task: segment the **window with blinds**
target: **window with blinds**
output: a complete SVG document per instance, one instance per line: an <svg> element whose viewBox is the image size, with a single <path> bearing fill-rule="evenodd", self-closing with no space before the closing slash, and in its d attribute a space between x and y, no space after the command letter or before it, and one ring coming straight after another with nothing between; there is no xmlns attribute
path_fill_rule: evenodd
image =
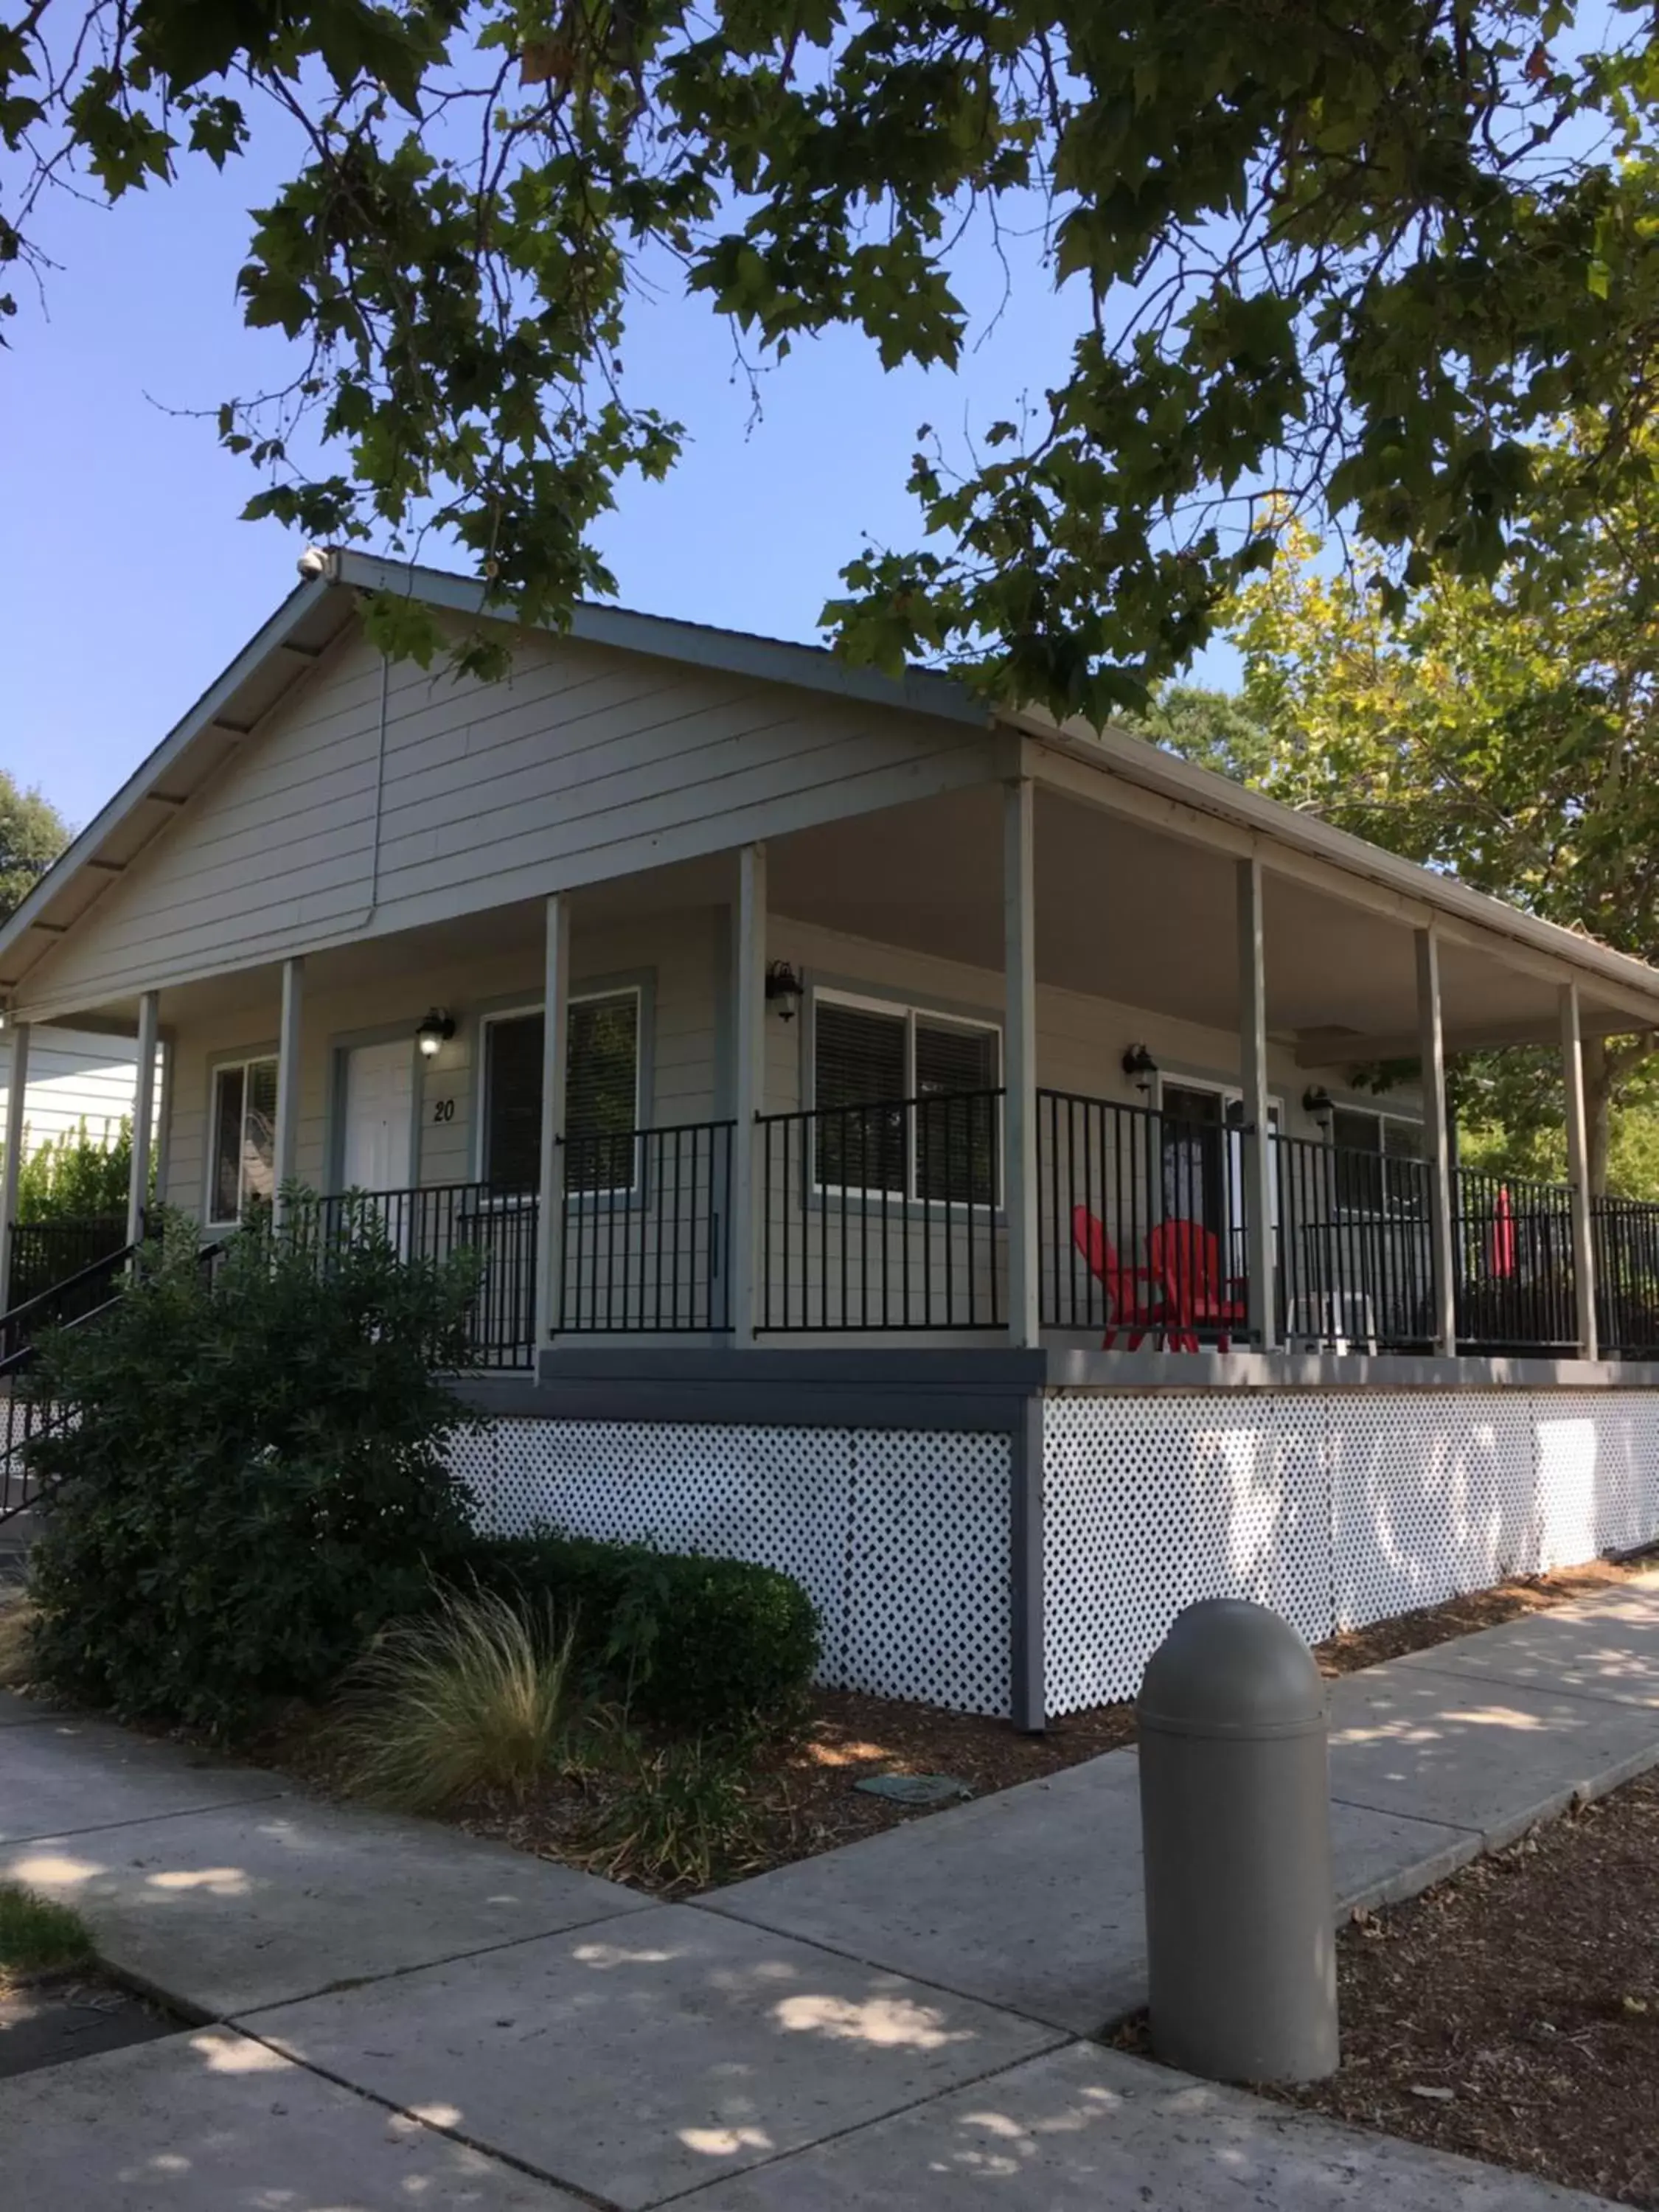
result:
<svg viewBox="0 0 1659 2212"><path fill-rule="evenodd" d="M820 1188L947 1203L996 1204L1000 1189L1000 1033L995 1028L929 1013L923 1009L874 1007L820 994L815 998L812 1081L816 1124L816 1180Z"/></svg>
<svg viewBox="0 0 1659 2212"><path fill-rule="evenodd" d="M1332 1142L1337 1149L1334 1170L1336 1203L1341 1210L1359 1213L1421 1212L1426 1188L1420 1166L1405 1163L1420 1163L1424 1154L1421 1124L1364 1110L1338 1108L1332 1115Z"/></svg>
<svg viewBox="0 0 1659 2212"><path fill-rule="evenodd" d="M250 1203L274 1196L274 1135L276 1104L276 1061L272 1056L222 1065L214 1072L213 1143L208 1217L212 1226L240 1222Z"/></svg>
<svg viewBox="0 0 1659 2212"><path fill-rule="evenodd" d="M568 1012L564 1173L567 1191L593 1194L628 1193L637 1184L641 993L630 990L573 1000ZM490 1020L485 1028L483 1177L493 1190L504 1194L532 1194L538 1187L544 1024L541 1011Z"/></svg>

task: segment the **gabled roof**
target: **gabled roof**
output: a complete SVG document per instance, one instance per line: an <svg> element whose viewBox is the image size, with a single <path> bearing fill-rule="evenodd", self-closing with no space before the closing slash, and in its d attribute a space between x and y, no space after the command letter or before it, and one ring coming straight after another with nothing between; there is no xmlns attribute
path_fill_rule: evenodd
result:
<svg viewBox="0 0 1659 2212"><path fill-rule="evenodd" d="M346 550L333 550L321 573L301 582L70 845L0 929L0 992L15 989L30 968L80 920L321 659L352 619L360 593L398 592L464 617L497 619L476 580ZM582 605L574 611L569 633L585 642L924 714L984 728L992 719L985 706L946 678L912 670L898 681L848 665L827 650L600 605Z"/></svg>
<svg viewBox="0 0 1659 2212"><path fill-rule="evenodd" d="M1043 714L999 711L948 678L915 669L896 680L848 664L826 649L604 606L584 605L574 611L570 634L584 642L924 714L982 731L1000 724L1194 813L1207 816L1383 888L1425 909L1455 918L1596 979L1634 1020L1659 1023L1659 969L1473 890L1455 878L1419 866L1166 752L1126 731L1094 732L1081 722L1059 726ZM290 595L79 836L0 930L0 992L9 991L91 908L330 649L353 618L360 593L399 592L465 618L497 619L477 580L347 550L335 550Z"/></svg>

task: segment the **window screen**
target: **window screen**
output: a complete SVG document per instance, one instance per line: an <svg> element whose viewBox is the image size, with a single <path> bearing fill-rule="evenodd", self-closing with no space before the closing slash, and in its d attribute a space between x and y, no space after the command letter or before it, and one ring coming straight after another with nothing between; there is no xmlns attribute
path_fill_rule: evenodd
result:
<svg viewBox="0 0 1659 2212"><path fill-rule="evenodd" d="M240 1166L244 1078L242 1066L218 1069L216 1078L216 1093L212 1218L216 1223L237 1220L240 1208Z"/></svg>
<svg viewBox="0 0 1659 2212"><path fill-rule="evenodd" d="M814 1051L814 1101L817 1110L817 1181L821 1187L902 1195L906 1189L907 1143L902 1102L906 1097L907 1025L904 1016L820 1001L816 1007Z"/></svg>
<svg viewBox="0 0 1659 2212"><path fill-rule="evenodd" d="M820 1187L953 1202L994 1203L998 1187L998 1114L999 1038L997 1031L904 1012L851 1006L821 998L815 1006L813 1100L816 1111L816 1180Z"/></svg>
<svg viewBox="0 0 1659 2212"><path fill-rule="evenodd" d="M274 1196L274 1139L276 1103L276 1062L272 1057L221 1066L215 1074L214 1144L210 1210L212 1221L221 1224L239 1220L251 1200Z"/></svg>
<svg viewBox="0 0 1659 2212"><path fill-rule="evenodd" d="M951 1202L994 1203L997 1196L997 1100L992 1095L998 1083L998 1036L991 1030L939 1024L918 1015L915 1024L915 1188L920 1198Z"/></svg>
<svg viewBox="0 0 1659 2212"><path fill-rule="evenodd" d="M566 1104L566 1188L576 1191L624 1190L635 1183L634 1132L638 1120L640 994L632 991L574 1001L569 1009ZM532 1192L538 1187L544 1018L539 1012L491 1022L486 1034L484 1178L492 1189L505 1193Z"/></svg>
<svg viewBox="0 0 1659 2212"><path fill-rule="evenodd" d="M1374 1213L1383 1210L1382 1124L1376 1115L1339 1109L1333 1114L1333 1142L1338 1149L1335 1163L1335 1196L1338 1207L1348 1212Z"/></svg>
<svg viewBox="0 0 1659 2212"><path fill-rule="evenodd" d="M514 1194L535 1192L539 1182L540 1130L544 1018L538 1012L491 1022L486 1031L484 1180L493 1191Z"/></svg>
<svg viewBox="0 0 1659 2212"><path fill-rule="evenodd" d="M630 1190L637 1182L635 1133L638 1121L639 994L629 992L573 1003L569 1014L566 1112L566 1185L571 1190L595 1192Z"/></svg>

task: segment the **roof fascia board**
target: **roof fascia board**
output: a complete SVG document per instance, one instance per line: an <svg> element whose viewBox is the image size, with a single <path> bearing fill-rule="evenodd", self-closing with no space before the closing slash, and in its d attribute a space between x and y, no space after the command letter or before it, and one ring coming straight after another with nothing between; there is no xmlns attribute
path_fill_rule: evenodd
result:
<svg viewBox="0 0 1659 2212"><path fill-rule="evenodd" d="M1504 939L1517 966L1529 967L1547 981L1591 977L1617 1006L1635 1015L1642 1025L1659 1022L1659 978L1643 963L1524 913L1446 874L1441 875L1165 752L1148 741L1111 729L1099 734L1053 724L1030 712L1007 714L1004 719L1030 738L1036 749L1030 771L1082 797L1091 795L1076 777L1052 773L1048 763L1070 762L1091 772L1104 784L1127 784L1165 804L1163 811L1142 817L1184 825L1189 833L1226 850L1252 854L1282 871L1335 886L1334 877L1352 901L1361 885L1388 896L1359 900L1421 927L1434 920L1447 939L1490 950L1494 936ZM1322 866L1283 870L1286 854ZM1103 792L1096 802L1110 809L1115 802Z"/></svg>
<svg viewBox="0 0 1659 2212"><path fill-rule="evenodd" d="M924 671L910 671L900 680L842 661L828 651L585 602L574 609L568 634L584 642L818 692L861 703L921 713L984 730L994 719L984 704L949 678ZM410 597L467 618L515 623L510 611L489 605L483 586L472 580L350 551L336 556L335 572L341 582L355 588Z"/></svg>
<svg viewBox="0 0 1659 2212"><path fill-rule="evenodd" d="M325 576L306 581L288 595L275 613L74 841L0 929L0 962L35 922L52 897L95 855L101 843L154 793L154 787L269 654L284 645L289 635L326 595L331 586Z"/></svg>

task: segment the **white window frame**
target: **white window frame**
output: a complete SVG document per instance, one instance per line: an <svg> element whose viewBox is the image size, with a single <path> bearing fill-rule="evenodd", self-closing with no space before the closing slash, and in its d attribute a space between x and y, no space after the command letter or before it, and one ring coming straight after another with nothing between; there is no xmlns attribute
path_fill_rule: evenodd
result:
<svg viewBox="0 0 1659 2212"><path fill-rule="evenodd" d="M244 1116L246 1120L248 1071L252 1066L269 1063L276 1070L279 1054L274 1048L228 1054L215 1060L210 1068L204 1201L203 1211L203 1227L210 1230L231 1230L240 1225L246 1210L245 1152L238 1150L238 1206L234 1217L222 1218L214 1212L217 1196L217 1150L220 1119L219 1097L222 1080L230 1072L240 1071L243 1079Z"/></svg>
<svg viewBox="0 0 1659 2212"><path fill-rule="evenodd" d="M482 1186L487 1181L490 1066L488 1032L496 1024L545 1013L544 1000L539 999L509 1006L495 1008L479 1017L479 1060L477 1085L477 1124L474 1149L474 1181ZM631 1125L636 1133L641 1129L642 1090L645 1066L645 989L639 982L624 982L570 993L567 1000L567 1014L578 1006L631 996L635 1004L635 1102ZM645 1147L635 1143L633 1182L608 1189L565 1193L567 1207L575 1204L636 1202L641 1195L641 1157ZM538 1193L489 1194L487 1203L503 1209L537 1200Z"/></svg>
<svg viewBox="0 0 1659 2212"><path fill-rule="evenodd" d="M995 1079L990 1089L1000 1092L1004 1085L1005 1046L1003 1023L985 1016L969 1015L908 999L817 984L811 986L812 1015L805 1083L810 1113L817 1113L817 1008L827 1004L904 1022L904 1089L898 1104L917 1102L916 1036L918 1022L993 1036L995 1047ZM817 1200L845 1199L879 1208L884 1199L889 1205L956 1212L988 1205L987 1200L925 1199L917 1192L918 1168L912 1115L905 1167L905 1188L902 1193L884 1193L860 1185L824 1184L817 1177L816 1136L807 1190ZM988 1206L993 1213L1001 1214L1006 1188L1005 1114L996 1113L994 1189Z"/></svg>

